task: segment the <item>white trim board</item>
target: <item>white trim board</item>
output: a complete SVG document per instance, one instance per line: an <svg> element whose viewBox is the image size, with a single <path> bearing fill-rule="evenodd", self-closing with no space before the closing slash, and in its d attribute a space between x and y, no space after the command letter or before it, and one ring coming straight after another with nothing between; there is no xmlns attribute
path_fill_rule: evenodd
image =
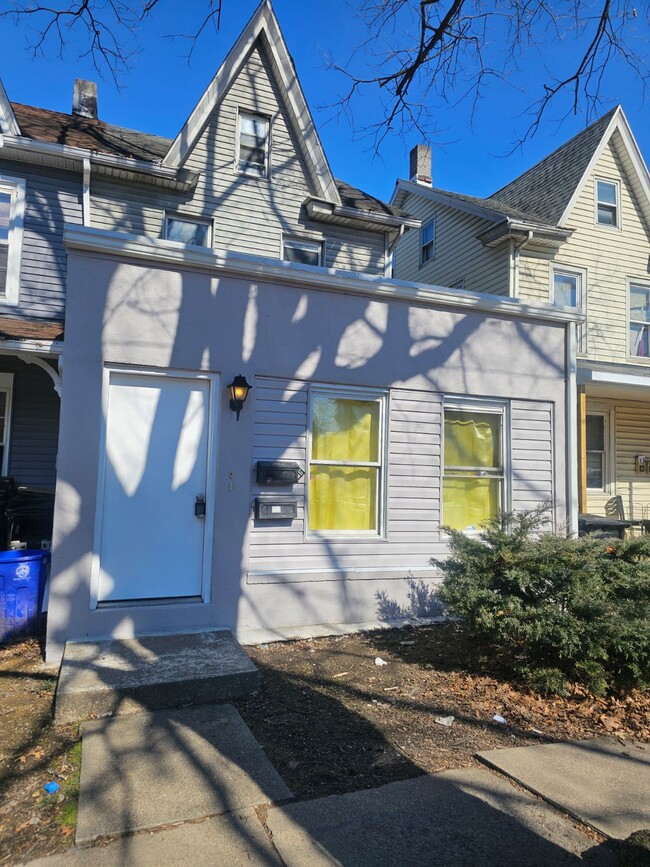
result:
<svg viewBox="0 0 650 867"><path fill-rule="evenodd" d="M467 310L561 323L584 321L584 316L574 309L533 302L523 303L518 299L504 298L486 293L466 292L459 294L457 290L420 283L392 280L359 272L350 272L299 265L274 259L186 247L159 239L75 226L67 226L64 235L66 248L155 263L166 264L184 268L225 273L270 282L316 288L375 298L382 298L461 310Z"/></svg>
<svg viewBox="0 0 650 867"><path fill-rule="evenodd" d="M20 135L20 129L6 92L1 80L0 81L0 133L8 134L16 136Z"/></svg>

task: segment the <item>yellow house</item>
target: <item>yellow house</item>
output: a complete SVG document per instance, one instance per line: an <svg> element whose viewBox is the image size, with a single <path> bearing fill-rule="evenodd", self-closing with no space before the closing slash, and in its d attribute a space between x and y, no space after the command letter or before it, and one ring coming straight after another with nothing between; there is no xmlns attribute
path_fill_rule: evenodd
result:
<svg viewBox="0 0 650 867"><path fill-rule="evenodd" d="M586 320L576 328L577 386L576 441L567 443L567 451L578 451L576 487L580 512L602 513L611 497L621 495L626 518L650 518L650 176L622 108L618 106L510 183L487 198L465 196L431 187L429 149L420 145L411 152L411 180L398 180L392 202L422 221L421 231L408 233L397 246L393 272L395 278L454 287L463 292L478 291L580 309Z"/></svg>

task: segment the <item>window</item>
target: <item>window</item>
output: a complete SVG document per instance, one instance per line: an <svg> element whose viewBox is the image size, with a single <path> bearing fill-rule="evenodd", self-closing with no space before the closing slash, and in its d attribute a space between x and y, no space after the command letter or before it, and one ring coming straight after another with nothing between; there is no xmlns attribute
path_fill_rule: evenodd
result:
<svg viewBox="0 0 650 867"><path fill-rule="evenodd" d="M4 476L8 475L9 471L9 441L13 383L13 374L7 373L0 373L0 473Z"/></svg>
<svg viewBox="0 0 650 867"><path fill-rule="evenodd" d="M607 413L586 414L586 483L588 489L596 489L602 491L606 490L607 442Z"/></svg>
<svg viewBox="0 0 650 867"><path fill-rule="evenodd" d="M553 268L552 275L552 302L557 305L572 307L584 311L584 293L585 273L581 271L558 268ZM586 352L586 324L577 325L577 334L578 352Z"/></svg>
<svg viewBox="0 0 650 867"><path fill-rule="evenodd" d="M420 243L421 247L420 262L420 266L435 258L435 220L432 220L422 226L420 232Z"/></svg>
<svg viewBox="0 0 650 867"><path fill-rule="evenodd" d="M256 115L239 113L239 130L237 164L237 170L242 173L262 177L268 177L270 123L269 119Z"/></svg>
<svg viewBox="0 0 650 867"><path fill-rule="evenodd" d="M630 356L645 358L650 358L649 328L650 324L650 287L640 285L630 284L629 290L630 318Z"/></svg>
<svg viewBox="0 0 650 867"><path fill-rule="evenodd" d="M175 241L182 243L195 246L208 247L212 247L211 234L211 224L208 222L180 216L165 216L165 239Z"/></svg>
<svg viewBox="0 0 650 867"><path fill-rule="evenodd" d="M382 531L382 507L383 487L385 394L365 392L313 390L311 404L311 451L309 465L309 512L308 529L312 531L352 535L380 535Z"/></svg>
<svg viewBox="0 0 650 867"><path fill-rule="evenodd" d="M283 259L290 262L307 265L318 266L322 265L322 244L318 242L314 242L297 238L283 238Z"/></svg>
<svg viewBox="0 0 650 867"><path fill-rule="evenodd" d="M478 405L473 407L446 405L444 416L443 524L454 529L463 530L476 530L504 507L504 421L505 407Z"/></svg>
<svg viewBox="0 0 650 867"><path fill-rule="evenodd" d="M19 300L20 262L22 243L23 222L26 184L23 180L0 176L0 296L6 303L17 304Z"/></svg>
<svg viewBox="0 0 650 867"><path fill-rule="evenodd" d="M618 183L596 180L596 205L597 223L604 226L618 227L619 223L618 214Z"/></svg>

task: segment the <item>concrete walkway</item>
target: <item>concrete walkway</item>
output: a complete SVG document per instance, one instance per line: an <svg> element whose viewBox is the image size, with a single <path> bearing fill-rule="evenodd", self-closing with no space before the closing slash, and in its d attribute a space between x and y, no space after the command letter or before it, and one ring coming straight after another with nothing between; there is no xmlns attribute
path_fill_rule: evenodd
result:
<svg viewBox="0 0 650 867"><path fill-rule="evenodd" d="M338 865L361 867L436 865L484 867L544 867L585 864L606 867L618 864L612 845L599 843L564 813L488 768L474 768L418 777L378 788L297 803L234 708L222 704L93 721L84 726L81 787L77 843L84 842L65 854L31 863L65 867L104 867L190 864L194 867L276 865L291 867ZM621 832L620 814L625 813L635 828L650 827L650 747L618 749L615 742L604 741L510 749L485 754L482 759L590 824ZM582 808L580 804L578 779L587 783ZM572 793L572 802L557 795L559 789Z"/></svg>

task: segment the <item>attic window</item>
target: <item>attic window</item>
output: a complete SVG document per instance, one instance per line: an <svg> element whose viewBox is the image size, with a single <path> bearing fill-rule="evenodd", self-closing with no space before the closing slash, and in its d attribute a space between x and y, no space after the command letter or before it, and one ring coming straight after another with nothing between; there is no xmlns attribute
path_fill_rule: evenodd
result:
<svg viewBox="0 0 650 867"><path fill-rule="evenodd" d="M270 120L261 116L239 112L239 129L237 163L237 170L241 173L252 175L258 177L268 177L269 155Z"/></svg>
<svg viewBox="0 0 650 867"><path fill-rule="evenodd" d="M596 182L596 212L598 224L616 228L619 226L618 203L618 185L613 182L598 180Z"/></svg>

